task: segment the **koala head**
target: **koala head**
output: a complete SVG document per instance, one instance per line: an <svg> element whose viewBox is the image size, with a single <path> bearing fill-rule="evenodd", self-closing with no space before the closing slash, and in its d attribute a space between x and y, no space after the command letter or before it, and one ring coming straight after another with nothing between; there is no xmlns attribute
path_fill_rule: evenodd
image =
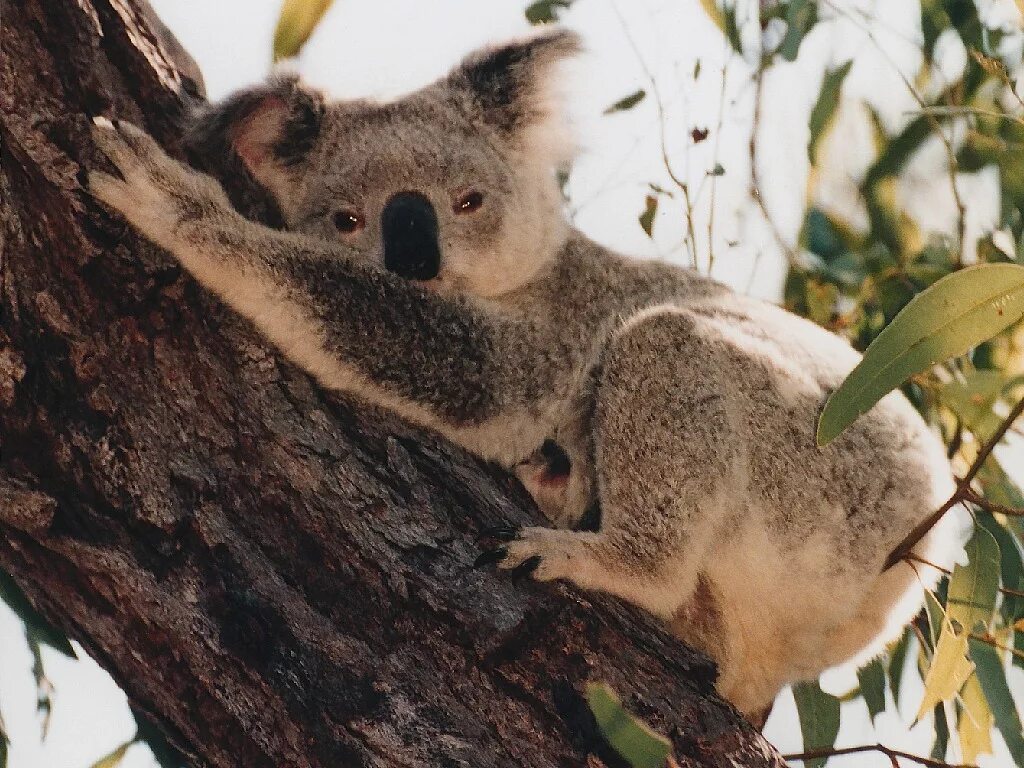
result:
<svg viewBox="0 0 1024 768"><path fill-rule="evenodd" d="M346 244L357 254L403 277L439 290L494 297L525 284L557 253L567 234L554 172L569 161L570 148L559 107L552 95L553 67L580 48L575 34L555 31L474 53L438 82L387 104L363 100L330 102L299 84L295 77L277 77L262 86L237 93L198 115L187 141L203 152L232 152L276 200L289 229Z"/></svg>

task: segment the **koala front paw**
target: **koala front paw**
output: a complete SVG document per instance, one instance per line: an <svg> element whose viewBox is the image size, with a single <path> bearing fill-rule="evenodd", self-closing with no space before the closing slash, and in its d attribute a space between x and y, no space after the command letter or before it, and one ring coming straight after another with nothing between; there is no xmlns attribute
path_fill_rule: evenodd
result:
<svg viewBox="0 0 1024 768"><path fill-rule="evenodd" d="M592 541L596 535L592 533L539 527L525 527L505 537L506 530L494 532L498 537L512 539L504 545L482 553L474 565L479 567L496 561L499 568L517 573L529 573L540 582L561 579L577 581L583 567L590 562L592 555Z"/></svg>
<svg viewBox="0 0 1024 768"><path fill-rule="evenodd" d="M222 189L213 179L197 172L169 157L150 136L130 123L96 117L92 133L94 141L120 172L122 179L100 171L91 171L88 176L90 193L119 213L150 239L170 249L182 224L206 217L216 217L232 210Z"/></svg>

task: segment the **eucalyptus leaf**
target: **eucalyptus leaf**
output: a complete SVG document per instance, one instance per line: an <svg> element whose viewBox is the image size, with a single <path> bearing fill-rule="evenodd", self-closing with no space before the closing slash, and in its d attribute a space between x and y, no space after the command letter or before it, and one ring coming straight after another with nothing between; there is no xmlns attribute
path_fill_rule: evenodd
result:
<svg viewBox="0 0 1024 768"><path fill-rule="evenodd" d="M273 37L273 58L274 62L297 55L307 41L326 12L332 4L334 0L284 0Z"/></svg>
<svg viewBox="0 0 1024 768"><path fill-rule="evenodd" d="M946 711L943 705L940 704L935 706L933 713L934 731L934 739L931 752L931 758L935 760L944 760L946 755L949 740L950 732L949 726L946 715Z"/></svg>
<svg viewBox="0 0 1024 768"><path fill-rule="evenodd" d="M117 768L121 763L129 747L134 743L134 739L123 743L102 757L91 765L90 768Z"/></svg>
<svg viewBox="0 0 1024 768"><path fill-rule="evenodd" d="M789 0L786 13L787 30L779 49L779 52L786 61L795 61L804 38L818 20L817 9L817 3L812 0Z"/></svg>
<svg viewBox="0 0 1024 768"><path fill-rule="evenodd" d="M1021 723L1016 706L1007 683L1006 672L998 651L983 640L971 637L969 641L970 654L977 670L977 677L994 719L996 725L1003 737L1009 752L1018 766L1024 765L1024 740Z"/></svg>
<svg viewBox="0 0 1024 768"><path fill-rule="evenodd" d="M604 110L603 114L607 115L631 109L643 101L646 96L646 90L640 89L619 100Z"/></svg>
<svg viewBox="0 0 1024 768"><path fill-rule="evenodd" d="M948 623L945 623L924 682L925 686L923 698L915 719L919 720L941 703L952 700L957 694L974 669L974 665L967 656L968 640L966 633L957 635Z"/></svg>
<svg viewBox="0 0 1024 768"><path fill-rule="evenodd" d="M803 740L804 752L820 749L827 749L832 747L838 734L840 719L840 702L838 698L824 692L817 681L794 684L792 689L797 708ZM828 758L819 757L805 760L804 763L807 768L823 768Z"/></svg>
<svg viewBox="0 0 1024 768"><path fill-rule="evenodd" d="M885 709L885 669L881 657L877 657L857 670L857 674L861 695L865 702L872 720Z"/></svg>
<svg viewBox="0 0 1024 768"><path fill-rule="evenodd" d="M658 197L654 195L647 195L645 199L645 207L638 219L640 226L649 237L653 237L653 225L658 206Z"/></svg>
<svg viewBox="0 0 1024 768"><path fill-rule="evenodd" d="M976 527L972 536L965 547L968 558L967 566L956 565L950 578L946 604L947 617L966 632L987 632L992 622L999 586L1001 561L999 548L993 535L982 527Z"/></svg>
<svg viewBox="0 0 1024 768"><path fill-rule="evenodd" d="M616 694L605 683L589 683L586 689L587 702L604 737L620 756L634 768L663 768L671 750L671 745L668 739L655 732L647 725L627 711Z"/></svg>
<svg viewBox="0 0 1024 768"><path fill-rule="evenodd" d="M962 706L958 720L958 734L963 761L969 764L975 764L980 755L992 753L991 733L994 723L994 719L976 674L970 677L962 689L960 700Z"/></svg>
<svg viewBox="0 0 1024 768"><path fill-rule="evenodd" d="M556 22L559 16L560 11L568 9L574 0L538 0L527 7L525 11L525 15L529 23L535 25Z"/></svg>
<svg viewBox="0 0 1024 768"><path fill-rule="evenodd" d="M1024 317L1024 267L1012 264L986 264L966 268L943 278L915 297L872 342L858 366L829 398L818 422L817 440L819 447L828 444L858 417L911 376L947 359L963 354Z"/></svg>
<svg viewBox="0 0 1024 768"><path fill-rule="evenodd" d="M852 66L852 59L838 67L825 73L817 99L812 109L809 122L810 136L808 147L808 154L811 165L815 165L817 161L816 156L818 144L827 133L833 121L839 105L842 85Z"/></svg>

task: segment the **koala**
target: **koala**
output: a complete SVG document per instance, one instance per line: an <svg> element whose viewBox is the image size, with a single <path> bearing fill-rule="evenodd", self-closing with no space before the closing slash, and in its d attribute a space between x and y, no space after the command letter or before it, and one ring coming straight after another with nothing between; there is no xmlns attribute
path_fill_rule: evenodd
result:
<svg viewBox="0 0 1024 768"><path fill-rule="evenodd" d="M252 322L282 353L328 387L389 409L520 475L553 526L494 532L506 541L479 560L617 595L661 618L679 638L705 651L718 663L720 692L751 719L763 718L782 686L815 678L829 666L875 654L914 616L928 580L905 562L884 570L885 558L910 531L954 491L954 482L942 445L901 393L891 393L827 447L816 447L815 426L822 404L860 359L844 340L771 304L740 295L692 270L615 254L568 226L554 173L572 157L553 71L581 47L574 34L558 29L473 53L439 81L392 102L329 101L289 77L277 77L201 111L188 140L205 151L229 155L274 197L287 228L271 230L236 213L216 180L168 157L150 137L128 123L97 119L94 138L121 174L90 173L91 192L181 263L199 282ZM935 563L950 563L958 542L949 519L929 531L914 553Z"/></svg>

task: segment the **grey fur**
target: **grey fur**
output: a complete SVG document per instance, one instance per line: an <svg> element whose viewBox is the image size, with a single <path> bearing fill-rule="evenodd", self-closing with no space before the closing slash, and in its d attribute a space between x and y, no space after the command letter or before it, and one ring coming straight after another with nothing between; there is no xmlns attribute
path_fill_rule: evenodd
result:
<svg viewBox="0 0 1024 768"><path fill-rule="evenodd" d="M293 104L323 103L279 81L209 110L193 136L233 144L255 176L275 194L292 232L270 230L242 218L229 205L216 182L169 159L149 137L128 125L98 125L96 137L125 179L92 173L92 190L168 251L323 383L388 407L519 473L558 529L528 528L509 544L503 568L537 559L537 579L562 578L622 596L663 617L681 637L705 648L721 664L721 690L749 715L765 709L782 686L879 647L912 615L920 600L920 583L906 564L882 574L885 555L953 489L942 446L900 394L891 394L824 450L814 444L815 419L825 398L859 359L846 343L812 324L684 269L617 256L568 228L562 217L552 171L566 156L557 134L557 106L545 91L552 65L578 47L574 37L558 31L474 55L445 79L394 103L328 103L317 113L314 139L302 119L296 145ZM427 196L438 214L443 265L437 280L409 283L382 268L379 217L384 202L403 190ZM572 467L567 478L551 478L540 450L547 439L563 447ZM930 559L948 563L952 536L948 526L931 533L917 550ZM350 234L337 234L332 217L340 208L355 211L366 225ZM480 211L459 212L457 200L468 187L484 193ZM599 531L567 531L599 503Z"/></svg>

